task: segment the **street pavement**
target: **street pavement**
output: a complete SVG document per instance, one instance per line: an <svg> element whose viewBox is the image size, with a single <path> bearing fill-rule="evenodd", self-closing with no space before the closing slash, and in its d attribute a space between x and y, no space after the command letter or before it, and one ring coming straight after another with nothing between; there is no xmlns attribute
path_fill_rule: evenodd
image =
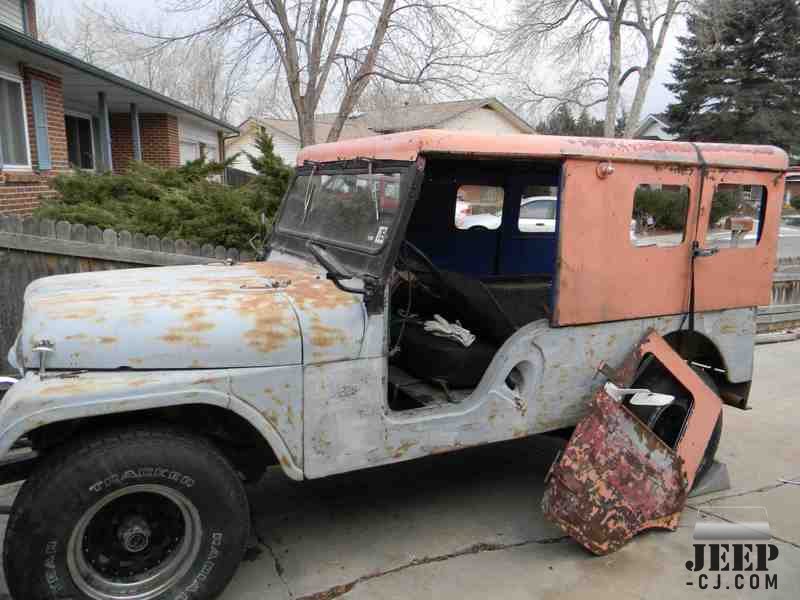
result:
<svg viewBox="0 0 800 600"><path fill-rule="evenodd" d="M782 224L779 229L778 250L778 258L800 258L800 226ZM636 240L637 245L659 244L676 245L680 243L682 235L678 234L668 234L652 236L641 235ZM717 247L726 247L729 243L730 233L720 230L712 233L708 240L713 240ZM742 244L752 244L756 234L747 234L743 239Z"/></svg>
<svg viewBox="0 0 800 600"><path fill-rule="evenodd" d="M800 479L800 397L800 341L758 347L750 411L725 408L724 431L718 457L728 465L733 489L690 500L677 532L647 532L618 552L606 557L593 557L543 518L540 508L544 475L562 442L556 438L538 437L304 483L290 482L274 468L249 491L255 532L254 546L221 600L346 600L503 599L592 598L598 600L704 598L797 598L800 577L800 486L782 483L778 479ZM692 534L699 508L714 514L729 506L765 506L779 557L770 564L770 573L777 574L778 590L758 589L734 590L732 574L724 574L722 589L698 589L698 577L683 566L693 557ZM3 503L13 495L14 488L6 488Z"/></svg>
<svg viewBox="0 0 800 600"><path fill-rule="evenodd" d="M800 234L795 234L793 231L792 235L782 235L779 237L778 252L778 258L796 258L800 257Z"/></svg>

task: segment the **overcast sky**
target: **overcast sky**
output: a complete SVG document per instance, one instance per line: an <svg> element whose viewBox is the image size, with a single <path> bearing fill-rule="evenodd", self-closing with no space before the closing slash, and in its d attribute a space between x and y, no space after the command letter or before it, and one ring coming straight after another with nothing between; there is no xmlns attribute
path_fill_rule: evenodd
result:
<svg viewBox="0 0 800 600"><path fill-rule="evenodd" d="M678 44L677 37L685 33L685 24L682 20L674 23L657 67L655 76L650 88L643 114L658 113L664 110L672 98L671 93L664 87L664 83L671 81L669 70L672 63L677 55ZM138 13L149 16L158 14L163 3L158 0L38 0L38 4L42 10L54 13L61 18L68 19L75 11L80 4L85 1L97 8L104 6L124 9L130 14ZM630 78L631 83L636 78Z"/></svg>

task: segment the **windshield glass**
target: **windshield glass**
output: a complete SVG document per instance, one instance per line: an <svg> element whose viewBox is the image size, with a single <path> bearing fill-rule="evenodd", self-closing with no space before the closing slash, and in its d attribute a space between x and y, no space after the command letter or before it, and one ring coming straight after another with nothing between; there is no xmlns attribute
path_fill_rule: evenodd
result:
<svg viewBox="0 0 800 600"><path fill-rule="evenodd" d="M347 246L356 246L375 253L382 247L392 226L400 205L401 173L354 173L301 175L296 178L286 198L278 229L283 231Z"/></svg>

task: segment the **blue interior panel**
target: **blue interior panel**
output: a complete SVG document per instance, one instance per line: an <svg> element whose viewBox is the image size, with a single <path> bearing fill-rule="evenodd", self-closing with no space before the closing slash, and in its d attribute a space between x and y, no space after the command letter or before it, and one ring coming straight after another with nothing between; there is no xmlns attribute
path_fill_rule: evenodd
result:
<svg viewBox="0 0 800 600"><path fill-rule="evenodd" d="M407 238L428 255L440 269L486 278L500 278L510 276L553 276L557 259L558 221L558 208L556 215L556 233L521 233L518 228L519 209L524 190L529 186L560 186L561 164L554 162L537 162L509 161L502 163L473 159L429 159L426 169L426 177L407 230ZM459 230L455 225L456 192L463 185L501 186L504 190L504 205L501 226L496 230Z"/></svg>

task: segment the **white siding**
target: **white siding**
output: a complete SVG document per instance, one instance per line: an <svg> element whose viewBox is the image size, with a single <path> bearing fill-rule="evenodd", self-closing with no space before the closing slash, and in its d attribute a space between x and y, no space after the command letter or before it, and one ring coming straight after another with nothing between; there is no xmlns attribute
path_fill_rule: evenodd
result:
<svg viewBox="0 0 800 600"><path fill-rule="evenodd" d="M257 149L252 143L252 136L247 135L228 142L226 149L226 153L228 157L238 154L231 167L250 173L255 173L245 152L253 155L257 155Z"/></svg>
<svg viewBox="0 0 800 600"><path fill-rule="evenodd" d="M24 31L22 7L20 0L0 0L0 22L4 25L9 26L19 31Z"/></svg>
<svg viewBox="0 0 800 600"><path fill-rule="evenodd" d="M642 138L662 140L669 141L674 140L678 137L669 133L660 122L653 119L649 119L649 124L637 137Z"/></svg>
<svg viewBox="0 0 800 600"><path fill-rule="evenodd" d="M255 133L252 128L248 128L243 135L231 140L227 144L227 156L231 156L237 153L242 153L233 163L233 167L248 172L254 172L248 158L244 153L246 152L255 156L259 154L259 152L255 145ZM288 166L294 167L300 148L299 143L292 138L280 132L268 128L268 132L273 136L273 142L276 154L281 157Z"/></svg>
<svg viewBox="0 0 800 600"><path fill-rule="evenodd" d="M209 145L217 146L218 142L217 129L212 125L206 125L196 121L180 118L178 122L179 132L180 139L185 139L203 143Z"/></svg>
<svg viewBox="0 0 800 600"><path fill-rule="evenodd" d="M480 132L500 134L517 134L523 132L512 123L497 112L489 108L481 108L468 111L441 124L441 129L481 131Z"/></svg>
<svg viewBox="0 0 800 600"><path fill-rule="evenodd" d="M212 125L208 125L198 121L191 120L184 118L179 118L178 123L179 135L181 151L181 162L182 164L190 160L194 160L200 156L199 144L205 144L207 153L206 158L209 160L220 160L218 130ZM194 145L194 150L189 147Z"/></svg>

